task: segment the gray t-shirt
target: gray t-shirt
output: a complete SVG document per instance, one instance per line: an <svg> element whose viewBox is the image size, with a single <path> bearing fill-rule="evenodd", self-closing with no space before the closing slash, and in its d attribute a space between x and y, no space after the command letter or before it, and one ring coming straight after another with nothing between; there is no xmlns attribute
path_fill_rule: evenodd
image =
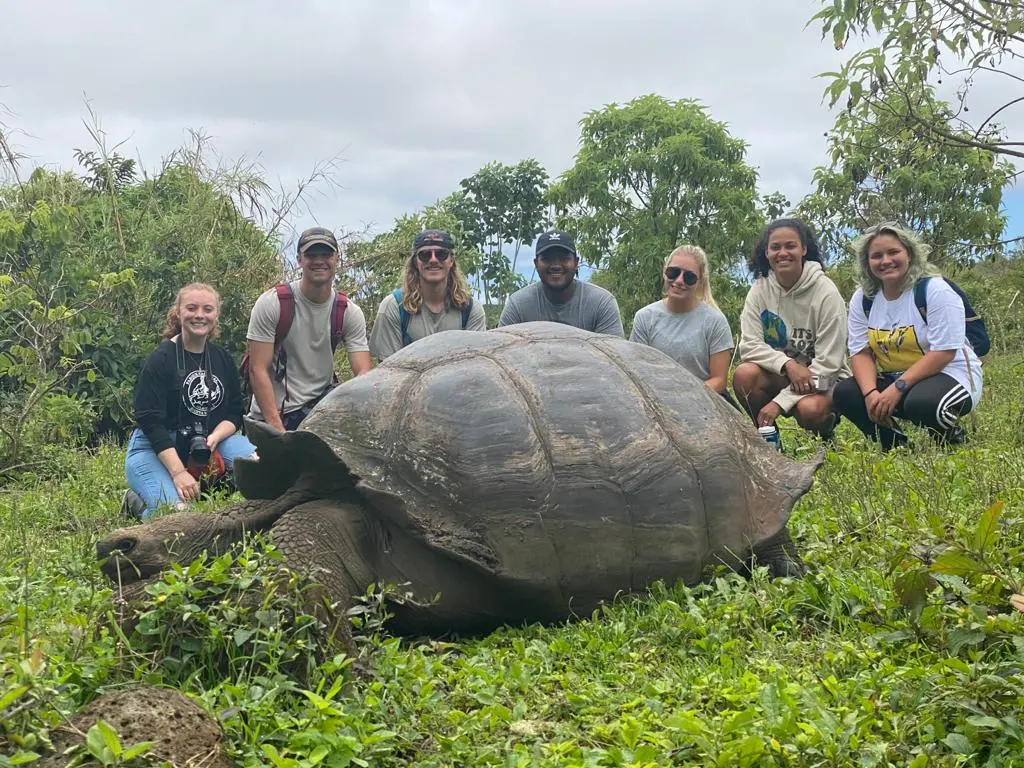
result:
<svg viewBox="0 0 1024 768"><path fill-rule="evenodd" d="M402 348L403 344L399 307L393 294L388 294L379 305L378 312L369 336L369 347L372 357L378 361L382 361ZM462 310L451 306L441 313L433 313L424 303L419 311L410 315L406 331L413 342L442 331L462 329ZM474 301L470 310L465 330L470 331L486 331L486 318L484 309L480 302Z"/></svg>
<svg viewBox="0 0 1024 768"><path fill-rule="evenodd" d="M562 323L593 332L625 337L618 305L613 295L605 289L591 283L576 279L573 297L564 304L556 304L548 300L544 292L542 283L536 282L517 291L509 297L499 319L499 327L525 322L544 321Z"/></svg>
<svg viewBox="0 0 1024 768"><path fill-rule="evenodd" d="M272 376L276 404L284 402L283 411L286 414L298 409L322 393L332 380L334 373L334 359L331 347L331 316L336 294L332 292L330 300L322 303L313 302L303 295L297 281L290 284L294 295L295 311L290 329L282 344L287 360L287 386ZM251 311L247 339L258 342L274 342L277 323L280 316L280 304L274 288L259 296ZM349 298L344 318L342 343L348 351L369 351L364 312ZM254 396L250 406L250 418L264 420Z"/></svg>
<svg viewBox="0 0 1024 768"><path fill-rule="evenodd" d="M669 310L664 301L660 300L639 309L634 317L630 340L651 346L671 357L701 380L707 380L710 376L710 359L713 354L735 348L728 320L718 308L702 303L690 312L674 313Z"/></svg>

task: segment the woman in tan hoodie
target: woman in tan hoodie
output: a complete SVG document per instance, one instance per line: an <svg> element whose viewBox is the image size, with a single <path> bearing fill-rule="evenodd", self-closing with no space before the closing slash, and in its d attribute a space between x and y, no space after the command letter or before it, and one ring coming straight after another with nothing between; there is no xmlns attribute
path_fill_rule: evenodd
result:
<svg viewBox="0 0 1024 768"><path fill-rule="evenodd" d="M837 420L832 408L831 391L837 382L851 375L847 355L847 320L846 303L836 286L822 271L820 250L813 232L799 219L785 218L770 222L759 238L748 263L756 281L746 297L741 319L740 364L734 373L733 387L739 401L758 427L773 425L780 415L794 415L802 427L826 437L830 436Z"/></svg>

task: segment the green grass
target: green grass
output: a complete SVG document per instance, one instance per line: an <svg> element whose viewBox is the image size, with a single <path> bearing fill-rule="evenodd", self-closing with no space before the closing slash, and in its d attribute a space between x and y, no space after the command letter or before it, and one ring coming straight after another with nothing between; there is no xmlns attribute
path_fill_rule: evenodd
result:
<svg viewBox="0 0 1024 768"><path fill-rule="evenodd" d="M136 680L180 687L220 718L235 760L244 765L604 766L721 765L1024 765L1024 615L1013 610L1008 598L1024 584L1024 362L1014 357L986 365L986 393L972 442L956 451L940 450L920 439L914 449L883 456L844 423L811 492L797 506L791 528L812 571L803 581L770 581L760 572L749 582L719 569L697 588L656 584L648 595L624 598L567 626L508 628L484 638L455 642L401 640L379 632L378 596L370 595L360 642L368 655L369 679L350 679L345 659L317 657L315 626L292 613L296 601L271 580L275 555L255 545L239 555L171 573L160 588L162 597L127 643L108 628L93 630L111 606L111 593L90 554L97 536L116 526L124 456L116 446L68 458L67 475L0 492L0 754L43 753L48 730L107 688ZM816 445L786 424L782 433L789 452L806 455ZM258 598L241 604L234 595L244 585Z"/></svg>

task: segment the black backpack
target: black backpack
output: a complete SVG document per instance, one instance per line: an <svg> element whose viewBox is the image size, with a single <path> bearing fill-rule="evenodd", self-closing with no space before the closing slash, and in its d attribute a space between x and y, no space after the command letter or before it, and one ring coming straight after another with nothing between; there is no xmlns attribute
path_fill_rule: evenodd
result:
<svg viewBox="0 0 1024 768"><path fill-rule="evenodd" d="M982 357L988 354L991 344L983 319L973 308L963 290L949 278L942 278L957 294L961 299L965 310L967 339L977 356ZM927 283L930 277L926 275L914 285L914 302L927 325ZM874 297L862 296L862 306L866 318L869 316Z"/></svg>

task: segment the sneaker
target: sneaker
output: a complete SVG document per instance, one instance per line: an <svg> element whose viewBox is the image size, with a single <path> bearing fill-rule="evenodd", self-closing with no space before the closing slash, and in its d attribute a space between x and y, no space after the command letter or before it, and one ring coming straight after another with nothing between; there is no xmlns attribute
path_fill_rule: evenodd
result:
<svg viewBox="0 0 1024 768"><path fill-rule="evenodd" d="M816 430L817 435L821 438L823 442L830 444L834 444L835 430L841 420L841 416L834 412L830 415L829 419L820 429Z"/></svg>
<svg viewBox="0 0 1024 768"><path fill-rule="evenodd" d="M120 516L141 520L146 507L145 503L138 494L129 488L123 494L119 511Z"/></svg>
<svg viewBox="0 0 1024 768"><path fill-rule="evenodd" d="M948 430L941 438L941 442L946 445L963 445L967 439L967 434L965 429L959 424Z"/></svg>

